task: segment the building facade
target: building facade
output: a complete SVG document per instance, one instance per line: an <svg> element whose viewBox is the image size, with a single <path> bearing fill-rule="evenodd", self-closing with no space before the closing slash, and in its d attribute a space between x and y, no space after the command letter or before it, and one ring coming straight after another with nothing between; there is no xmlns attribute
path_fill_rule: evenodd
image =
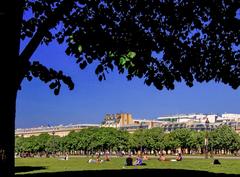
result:
<svg viewBox="0 0 240 177"><path fill-rule="evenodd" d="M15 136L20 136L24 137L37 136L43 133L47 133L50 135L54 135L62 137L67 135L72 131L79 131L85 128L96 127L100 127L100 124L70 124L72 125L68 125L64 126L63 125L55 126L49 126L45 127L43 126L34 128L16 129L15 132Z"/></svg>
<svg viewBox="0 0 240 177"><path fill-rule="evenodd" d="M81 129L93 127L109 127L116 128L121 130L125 130L131 133L139 129L148 129L156 127L162 127L165 132L170 132L180 128L187 128L198 131L209 130L213 130L219 126L223 125L227 125L231 127L238 133L240 133L240 114L224 114L220 115L212 114L206 115L208 114L183 114L168 116L162 116L157 118L153 120L143 119L134 119L131 114L127 113L119 113L115 114L106 114L102 123L103 124L79 124L69 125L63 126L63 125L47 127L42 126L37 128L15 129L15 135L18 136L28 137L33 136L37 136L43 133L47 133L51 135L56 135L61 137L68 135L72 131L80 131ZM206 120L210 121L206 124Z"/></svg>

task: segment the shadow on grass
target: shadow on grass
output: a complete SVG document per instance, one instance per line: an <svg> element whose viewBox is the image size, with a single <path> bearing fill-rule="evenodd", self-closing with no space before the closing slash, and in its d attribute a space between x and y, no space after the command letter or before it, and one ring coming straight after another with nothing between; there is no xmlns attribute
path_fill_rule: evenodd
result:
<svg viewBox="0 0 240 177"><path fill-rule="evenodd" d="M46 167L39 166L35 167L29 166L18 166L16 167L15 168L15 173L24 172L28 172L38 170L46 169Z"/></svg>
<svg viewBox="0 0 240 177"><path fill-rule="evenodd" d="M32 177L41 177L39 176L46 177L109 177L111 176L116 177L120 176L121 177L143 177L141 176L148 177L183 177L234 177L239 177L240 175L228 174L226 174L218 173L219 174L203 171L183 170L171 169L127 169L123 170L98 170L92 171L94 170L88 171L78 171L62 172L48 173L28 174L27 174L23 176ZM16 176L20 176L22 175L18 175Z"/></svg>

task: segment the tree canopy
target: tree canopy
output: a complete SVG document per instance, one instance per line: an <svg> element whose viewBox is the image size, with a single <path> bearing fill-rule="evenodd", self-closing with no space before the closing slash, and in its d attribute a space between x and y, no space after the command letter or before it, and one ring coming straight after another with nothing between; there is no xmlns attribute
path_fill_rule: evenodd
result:
<svg viewBox="0 0 240 177"><path fill-rule="evenodd" d="M107 1L103 0L95 1L69 0L55 1L36 0L38 1L26 1L25 10L28 15L22 22L21 35L22 40L28 37L32 39L20 56L24 57L30 56L34 49L42 42L47 44L56 38L59 44L64 42L67 43L66 54L76 58L76 62L82 70L95 60L100 61L95 71L100 81L105 79L105 73L116 67L120 73L127 72L127 77L129 80L135 77L144 78L145 83L149 85L153 84L156 88L160 90L164 88L173 89L176 82L185 81L186 84L191 87L194 81L201 82L213 80L217 82L222 82L229 85L235 89L240 85L240 67L239 63L240 53L239 47L240 25L240 17L236 14L239 12L240 2L236 0L230 1L225 0L215 1L204 0L202 1L155 1L151 0L135 1ZM37 62L33 62L29 66L27 78L31 79L31 75L38 77L45 82L49 82L53 79L55 79L50 85L50 89L55 89L54 93L58 95L61 84L60 80L68 84L70 89L74 87L69 77L63 77L62 71L54 74L53 70L48 70Z"/></svg>

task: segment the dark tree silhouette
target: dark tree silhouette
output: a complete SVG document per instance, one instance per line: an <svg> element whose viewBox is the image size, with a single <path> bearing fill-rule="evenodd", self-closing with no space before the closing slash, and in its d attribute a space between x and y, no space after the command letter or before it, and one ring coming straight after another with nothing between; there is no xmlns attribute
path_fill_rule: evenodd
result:
<svg viewBox="0 0 240 177"><path fill-rule="evenodd" d="M0 99L2 103L0 121L0 176L9 176L13 174L14 159L13 155L15 119L15 107L17 92L24 78L30 79L36 77L48 84L57 96L62 82L68 85L71 90L74 86L71 78L64 75L62 71L57 71L45 67L38 62L30 62L31 56L41 43L47 44L53 40L57 40L60 44L64 42L68 44L65 53L74 56L79 67L83 69L94 60L100 61L95 71L100 81L106 78L104 73L116 67L120 73L127 72L127 77L130 81L134 76L144 79L147 86L152 84L159 90L165 88L174 89L174 83L183 81L191 87L194 81L201 82L212 80L228 84L235 89L240 85L240 53L239 49L240 23L239 16L240 0L205 0L197 1L177 0L173 1L161 0L141 0L129 1L97 0L93 1L79 0L5 0L0 3L1 37L1 45L2 67L0 72L1 82ZM29 43L23 51L19 53L20 39L30 38ZM28 16L23 19L23 12L28 12Z"/></svg>

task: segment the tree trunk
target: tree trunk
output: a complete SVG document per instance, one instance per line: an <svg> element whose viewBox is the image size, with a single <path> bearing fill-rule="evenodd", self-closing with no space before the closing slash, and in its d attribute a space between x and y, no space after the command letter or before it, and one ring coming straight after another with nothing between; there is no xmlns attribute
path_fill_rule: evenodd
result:
<svg viewBox="0 0 240 177"><path fill-rule="evenodd" d="M16 7L19 1L15 0L2 0L0 3L0 21L1 25L0 32L0 60L1 64L0 73L0 102L1 106L0 111L0 177L10 177L14 176L14 152L15 130L15 118L16 102L17 92L20 81L17 75L18 66L19 40L19 25L18 20L19 16L17 15L20 9Z"/></svg>
<svg viewBox="0 0 240 177"><path fill-rule="evenodd" d="M6 90L1 88L0 91L0 101L1 105L0 118L0 177L7 176L13 176L14 172L14 149L15 129L15 116L16 96L16 90Z"/></svg>

